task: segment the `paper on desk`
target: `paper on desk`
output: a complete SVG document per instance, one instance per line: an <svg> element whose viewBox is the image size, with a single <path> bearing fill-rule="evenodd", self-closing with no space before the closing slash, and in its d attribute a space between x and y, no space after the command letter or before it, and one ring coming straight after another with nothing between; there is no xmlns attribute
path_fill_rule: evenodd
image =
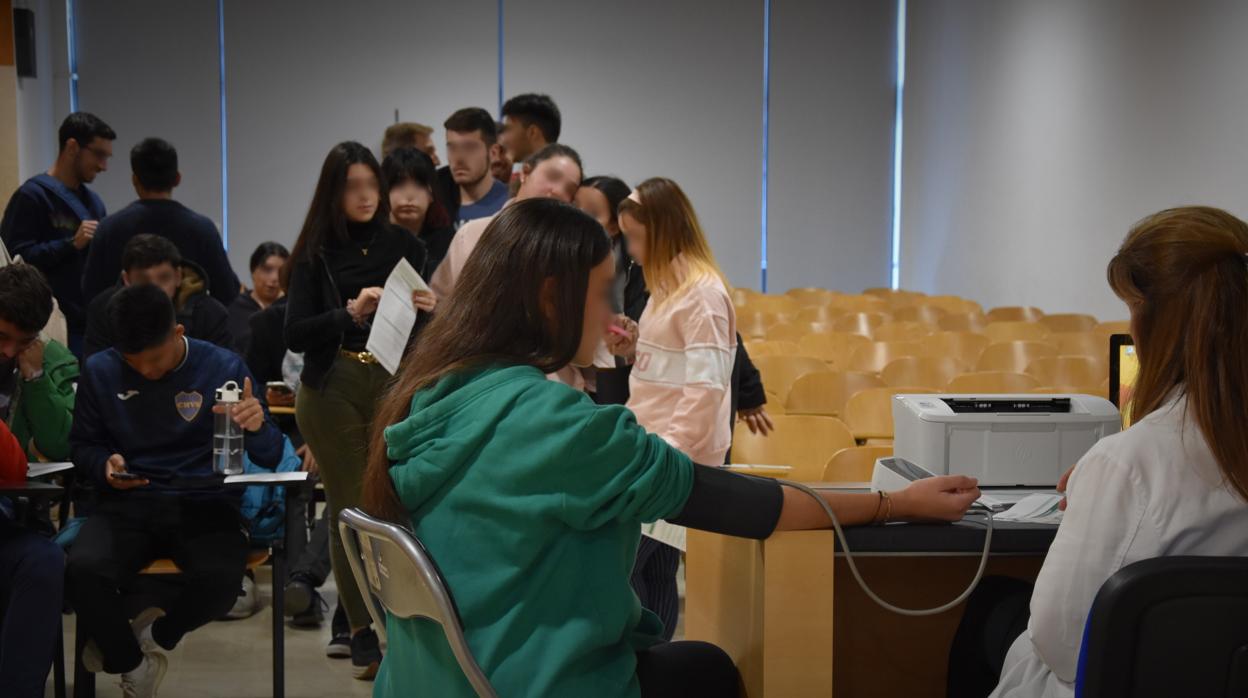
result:
<svg viewBox="0 0 1248 698"><path fill-rule="evenodd" d="M1024 497L1003 513L994 515L995 521L1008 521L1024 523L1059 524L1062 519L1062 512L1058 507L1064 496L1056 493L1037 493Z"/></svg>
<svg viewBox="0 0 1248 698"><path fill-rule="evenodd" d="M231 475L224 478L224 484L276 484L305 482L309 475L306 471L284 471L282 472L262 472Z"/></svg>
<svg viewBox="0 0 1248 698"><path fill-rule="evenodd" d="M28 471L27 475L28 479L42 477L48 475L73 469L73 464L66 462L50 462L46 463L38 462L33 462L28 464Z"/></svg>
<svg viewBox="0 0 1248 698"><path fill-rule="evenodd" d="M400 259L388 277L383 290L383 294L372 322L366 348L389 373L395 373L403 356L417 316L417 311L411 301L413 290L430 291L429 287L406 259Z"/></svg>

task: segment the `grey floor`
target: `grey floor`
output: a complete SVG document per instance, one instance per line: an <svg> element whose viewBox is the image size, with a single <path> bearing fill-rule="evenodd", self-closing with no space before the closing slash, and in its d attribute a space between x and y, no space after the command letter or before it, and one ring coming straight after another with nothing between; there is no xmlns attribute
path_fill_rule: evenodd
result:
<svg viewBox="0 0 1248 698"><path fill-rule="evenodd" d="M159 695L180 698L201 698L229 696L233 698L267 698L272 696L271 639L271 587L268 567L257 571L262 607L258 613L245 620L215 622L187 636L170 655L169 669ZM372 683L356 680L350 674L350 660L326 658L323 650L329 638L329 617L320 630L286 629L286 695L290 698L310 698L326 696L371 696ZM104 698L121 696L117 677L101 674L96 676L97 696ZM72 686L72 658L74 618L67 616L63 618L68 679ZM331 582L323 591L332 611L336 596ZM49 678L46 696L52 696L52 683Z"/></svg>
<svg viewBox="0 0 1248 698"><path fill-rule="evenodd" d="M256 572L262 608L258 613L245 620L215 622L190 634L169 656L169 668L160 691L161 696L181 698L268 698L272 696L271 641L271 571L265 566ZM320 630L305 630L286 627L286 697L297 698L371 696L372 683L354 679L350 674L350 660L326 658L324 649L329 637L329 614ZM75 626L73 616L63 616L68 679L72 696L72 653ZM121 697L117 677L99 673L96 680L97 695L101 698ZM322 592L331 610L337 600L332 578ZM683 605L684 574L683 562L677 578ZM674 639L683 638L683 612ZM45 696L54 696L50 677Z"/></svg>

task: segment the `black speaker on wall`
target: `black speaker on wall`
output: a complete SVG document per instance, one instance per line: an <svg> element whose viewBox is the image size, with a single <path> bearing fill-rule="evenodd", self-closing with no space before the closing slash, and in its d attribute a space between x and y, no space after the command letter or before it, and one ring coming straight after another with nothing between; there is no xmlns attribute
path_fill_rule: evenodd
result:
<svg viewBox="0 0 1248 698"><path fill-rule="evenodd" d="M35 25L35 18L33 10L22 8L14 8L13 13L14 43L16 68L18 77L37 77L36 64Z"/></svg>

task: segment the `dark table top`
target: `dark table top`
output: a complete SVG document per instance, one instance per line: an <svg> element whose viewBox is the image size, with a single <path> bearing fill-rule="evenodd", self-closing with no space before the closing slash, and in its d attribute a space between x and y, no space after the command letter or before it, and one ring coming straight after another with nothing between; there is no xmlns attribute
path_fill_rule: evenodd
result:
<svg viewBox="0 0 1248 698"><path fill-rule="evenodd" d="M0 496L48 497L56 497L64 494L64 488L58 485L37 481L27 481L25 482L0 482Z"/></svg>
<svg viewBox="0 0 1248 698"><path fill-rule="evenodd" d="M983 549L986 517L979 515L968 515L967 519L951 524L921 524L903 523L874 526L849 527L845 529L846 539L852 553L963 554L979 554ZM1029 524L999 521L994 523L991 552L997 554L1029 554L1042 555L1047 551L1056 534L1057 526L1046 524ZM842 550L838 540L837 551Z"/></svg>

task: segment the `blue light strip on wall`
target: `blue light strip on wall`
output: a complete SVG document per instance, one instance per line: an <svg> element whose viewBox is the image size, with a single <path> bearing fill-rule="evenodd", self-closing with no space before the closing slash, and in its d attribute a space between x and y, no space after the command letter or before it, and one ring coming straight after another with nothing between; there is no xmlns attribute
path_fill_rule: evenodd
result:
<svg viewBox="0 0 1248 698"><path fill-rule="evenodd" d="M769 152L769 107L770 85L770 40L771 0L763 0L764 25L763 48L762 121L761 166L761 201L760 212L761 252L760 256L761 286L760 290L765 293L767 288L768 254L768 174Z"/></svg>
<svg viewBox="0 0 1248 698"><path fill-rule="evenodd" d="M907 0L898 0L896 45L897 45L896 68L894 141L893 166L892 237L890 273L891 288L898 289L900 284L901 212L902 178L903 112L906 51L906 20Z"/></svg>
<svg viewBox="0 0 1248 698"><path fill-rule="evenodd" d="M502 108L504 101L504 0L498 0L497 5L497 16L498 20L497 33L498 52L497 56L498 64L498 119L502 119Z"/></svg>
<svg viewBox="0 0 1248 698"><path fill-rule="evenodd" d="M69 91L70 113L78 111L78 78L76 44L76 33L75 0L66 0L67 42L69 77Z"/></svg>
<svg viewBox="0 0 1248 698"><path fill-rule="evenodd" d="M222 227L221 233L224 247L228 250L229 242L228 171L227 107L226 98L226 80L224 0L218 0L218 37L219 59L219 106L220 128L221 168Z"/></svg>

